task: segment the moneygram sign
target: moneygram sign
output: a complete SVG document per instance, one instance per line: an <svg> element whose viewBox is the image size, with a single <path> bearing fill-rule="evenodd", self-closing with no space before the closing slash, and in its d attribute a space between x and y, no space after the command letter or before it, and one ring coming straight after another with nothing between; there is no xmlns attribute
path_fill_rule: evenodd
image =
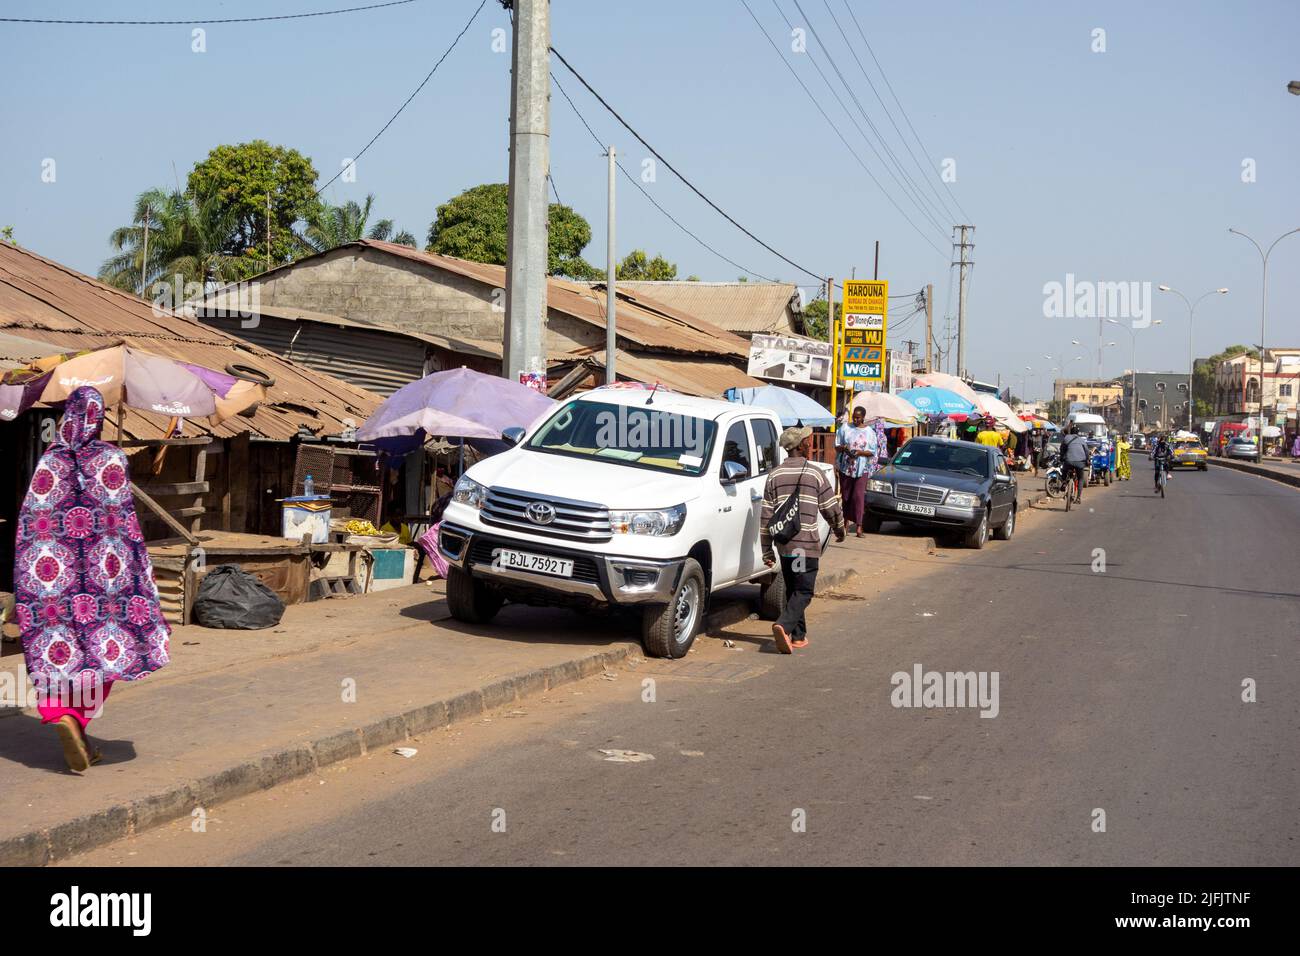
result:
<svg viewBox="0 0 1300 956"><path fill-rule="evenodd" d="M885 377L885 356L887 329L888 281L869 281L849 280L843 283L843 298L840 311L839 362L840 378L844 380L884 382Z"/></svg>

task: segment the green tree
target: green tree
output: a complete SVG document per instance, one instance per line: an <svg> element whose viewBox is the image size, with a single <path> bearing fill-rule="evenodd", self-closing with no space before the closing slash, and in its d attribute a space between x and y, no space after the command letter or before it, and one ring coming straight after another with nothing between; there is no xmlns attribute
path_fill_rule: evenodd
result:
<svg viewBox="0 0 1300 956"><path fill-rule="evenodd" d="M660 254L650 260L644 250L636 249L629 253L616 268L616 278L632 281L640 280L661 281L669 281L675 279L677 271L676 265L667 261Z"/></svg>
<svg viewBox="0 0 1300 956"><path fill-rule="evenodd" d="M245 143L219 145L191 170L187 180L187 191L190 195L215 198L232 217L232 227L221 246L227 256L243 258L239 269L246 276L265 270L268 258L267 239L268 195L271 209L271 246L268 257L273 265L292 261L302 249L301 239L295 232L296 225L313 214L319 203L315 195L317 172L309 159L294 149L270 144L262 139Z"/></svg>
<svg viewBox="0 0 1300 956"><path fill-rule="evenodd" d="M427 251L476 261L501 265L505 264L508 239L508 186L504 183L476 185L439 206L428 233ZM600 278L598 272L582 258L581 252L591 240L591 227L584 218L569 207L553 202L548 208L548 274L580 279Z"/></svg>
<svg viewBox="0 0 1300 956"><path fill-rule="evenodd" d="M415 245L414 236L405 231L395 231L393 220L385 219L369 224L370 215L375 196L368 193L362 206L352 199L337 207L326 202L320 203L307 214L302 238L303 242L311 252L322 252L365 237L382 241L388 241L411 246Z"/></svg>
<svg viewBox="0 0 1300 956"><path fill-rule="evenodd" d="M830 324L828 318L831 313L827 301L824 297L815 299L807 304L803 309L804 332L811 338L822 341L829 341L829 330Z"/></svg>
<svg viewBox="0 0 1300 956"><path fill-rule="evenodd" d="M102 264L98 278L116 287L146 296L149 288L157 281L171 282L179 275L182 283L203 283L209 279L221 282L237 280L244 275L245 264L242 257L228 254L226 242L235 226L235 212L217 197L196 198L188 193L152 189L137 197L132 224L113 230L109 243L117 252ZM146 220L148 224L148 261L143 270L145 281L140 283L145 252Z"/></svg>

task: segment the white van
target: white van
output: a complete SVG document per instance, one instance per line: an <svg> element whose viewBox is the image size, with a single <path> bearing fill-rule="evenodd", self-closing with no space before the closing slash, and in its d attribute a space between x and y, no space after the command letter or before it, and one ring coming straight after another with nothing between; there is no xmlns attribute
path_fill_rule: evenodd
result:
<svg viewBox="0 0 1300 956"><path fill-rule="evenodd" d="M1064 430L1068 432L1071 426L1077 426L1078 431L1091 441L1099 441L1104 442L1108 439L1109 429L1103 417L1092 413L1078 411L1069 413L1064 424Z"/></svg>

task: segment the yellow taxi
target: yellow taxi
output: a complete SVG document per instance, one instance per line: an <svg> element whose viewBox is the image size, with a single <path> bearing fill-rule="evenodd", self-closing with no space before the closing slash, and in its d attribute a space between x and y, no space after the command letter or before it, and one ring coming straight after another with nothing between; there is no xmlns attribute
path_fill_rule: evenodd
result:
<svg viewBox="0 0 1300 956"><path fill-rule="evenodd" d="M1171 441L1172 466L1176 468L1193 468L1204 471L1208 470L1207 453L1198 438L1177 438Z"/></svg>

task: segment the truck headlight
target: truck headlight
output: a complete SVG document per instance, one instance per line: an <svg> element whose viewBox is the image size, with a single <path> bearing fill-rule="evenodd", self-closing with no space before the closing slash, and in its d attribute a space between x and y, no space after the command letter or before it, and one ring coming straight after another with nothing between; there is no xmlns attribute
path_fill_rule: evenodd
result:
<svg viewBox="0 0 1300 956"><path fill-rule="evenodd" d="M870 479L868 486L870 491L879 493L892 494L892 487L890 481Z"/></svg>
<svg viewBox="0 0 1300 956"><path fill-rule="evenodd" d="M617 534L635 534L657 536L670 536L676 534L683 526L686 515L686 507L684 503L666 509L631 511L610 511L609 516L611 530Z"/></svg>
<svg viewBox="0 0 1300 956"><path fill-rule="evenodd" d="M954 492L950 492L946 499L945 504L955 507L972 508L978 506L980 500L978 495L968 493Z"/></svg>
<svg viewBox="0 0 1300 956"><path fill-rule="evenodd" d="M455 485L452 496L453 501L466 504L477 509L481 509L487 493L486 487L470 478L466 475L462 475Z"/></svg>

